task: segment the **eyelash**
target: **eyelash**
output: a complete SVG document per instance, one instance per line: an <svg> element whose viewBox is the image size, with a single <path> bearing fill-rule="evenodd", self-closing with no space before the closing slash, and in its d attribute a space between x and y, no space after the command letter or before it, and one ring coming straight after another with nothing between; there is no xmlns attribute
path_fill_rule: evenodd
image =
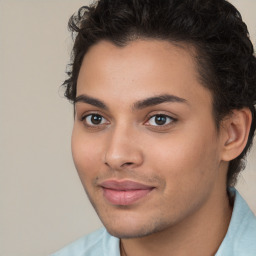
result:
<svg viewBox="0 0 256 256"><path fill-rule="evenodd" d="M171 126L176 122L177 122L177 119L172 117L168 115L159 113L160 114L152 114L148 117L146 122L142 123L146 126L147 126L152 129L165 130L169 128ZM103 128L103 126L110 124L110 122L100 114L98 113L91 113L82 116L80 122L81 120L86 127L86 128L96 130L98 129L99 130ZM164 118L167 120L169 119L169 122L166 124L159 125L155 125L149 124L149 123L152 118L157 118L155 117ZM90 117L92 118L93 116L98 117L99 117L103 120L105 120L105 122L104 123L94 124L89 124L86 121L87 118ZM91 123L91 118L90 121Z"/></svg>
<svg viewBox="0 0 256 256"><path fill-rule="evenodd" d="M166 127L172 125L173 123L177 121L177 119L165 114L153 114L151 115L150 115L146 122L144 124L148 126L163 127L161 128ZM157 125L153 125L147 124L152 118L156 118L158 117L168 119L169 119L169 123L160 125L161 124Z"/></svg>
<svg viewBox="0 0 256 256"><path fill-rule="evenodd" d="M83 123L87 128L98 129L102 128L103 125L105 125L105 123L101 124L88 124L88 122L86 122L86 119L91 116L91 119L94 115L96 117L100 117L102 119L107 121L106 124L110 124L109 123L106 118L104 118L101 114L97 113L92 113L84 115L83 115L81 119L81 120Z"/></svg>

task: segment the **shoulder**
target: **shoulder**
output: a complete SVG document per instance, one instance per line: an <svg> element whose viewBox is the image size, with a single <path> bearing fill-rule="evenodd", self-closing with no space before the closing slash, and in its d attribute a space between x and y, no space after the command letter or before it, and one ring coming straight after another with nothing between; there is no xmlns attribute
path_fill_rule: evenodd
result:
<svg viewBox="0 0 256 256"><path fill-rule="evenodd" d="M82 237L76 241L65 247L59 251L51 255L52 256L71 256L69 255L78 256L101 256L108 255L105 253L111 251L113 256L119 256L119 239L112 236L107 232L105 228L102 228L90 234L83 237Z"/></svg>
<svg viewBox="0 0 256 256"><path fill-rule="evenodd" d="M228 230L227 234L222 243L216 256L222 255L243 256L241 255L252 256L256 256L256 218L255 216L249 207L246 202L239 193L239 192L233 189L233 193L235 194L235 201L232 216Z"/></svg>

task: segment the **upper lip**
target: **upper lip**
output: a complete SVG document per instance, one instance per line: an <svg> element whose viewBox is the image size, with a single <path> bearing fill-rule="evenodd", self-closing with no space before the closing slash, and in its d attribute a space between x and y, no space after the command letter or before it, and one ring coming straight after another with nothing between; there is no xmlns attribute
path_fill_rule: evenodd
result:
<svg viewBox="0 0 256 256"><path fill-rule="evenodd" d="M137 182L129 180L120 181L116 180L109 180L102 182L100 185L101 187L114 190L141 190L152 189L155 187L147 185Z"/></svg>

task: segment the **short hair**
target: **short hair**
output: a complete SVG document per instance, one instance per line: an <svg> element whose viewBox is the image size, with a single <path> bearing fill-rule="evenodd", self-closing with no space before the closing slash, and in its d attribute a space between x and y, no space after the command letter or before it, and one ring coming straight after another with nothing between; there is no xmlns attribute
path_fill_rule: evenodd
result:
<svg viewBox="0 0 256 256"><path fill-rule="evenodd" d="M71 62L67 69L68 78L64 81L65 95L73 104L76 96L77 79L83 58L90 47L102 40L108 40L117 46L122 47L137 39L152 39L165 40L176 44L193 46L196 53L194 57L196 61L200 79L203 85L211 91L213 100L213 116L218 130L222 120L235 109L249 108L252 114L252 122L247 143L241 154L229 162L227 178L227 186L232 186L236 184L238 174L244 169L246 154L251 147L256 126L256 61L253 48L246 25L242 20L240 13L235 7L225 0L106 0L100 0L88 6L83 6L70 18L68 26L72 33L74 40L74 44L71 57Z"/></svg>

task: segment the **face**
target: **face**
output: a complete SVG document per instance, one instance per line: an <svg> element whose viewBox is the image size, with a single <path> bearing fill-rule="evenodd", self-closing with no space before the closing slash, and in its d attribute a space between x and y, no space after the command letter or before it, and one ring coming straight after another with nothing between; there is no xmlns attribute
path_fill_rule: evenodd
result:
<svg viewBox="0 0 256 256"><path fill-rule="evenodd" d="M193 58L188 48L182 48L165 41L149 40L140 40L129 43L126 47L118 47L107 41L102 41L92 47L85 56L79 74L77 86L77 96L75 106L75 119L72 140L72 148L73 158L80 178L90 200L104 225L112 235L123 238L145 236L162 230L171 229L198 212L205 206L210 204L212 196L219 188L220 144L212 113L212 100L211 93L201 85Z"/></svg>

